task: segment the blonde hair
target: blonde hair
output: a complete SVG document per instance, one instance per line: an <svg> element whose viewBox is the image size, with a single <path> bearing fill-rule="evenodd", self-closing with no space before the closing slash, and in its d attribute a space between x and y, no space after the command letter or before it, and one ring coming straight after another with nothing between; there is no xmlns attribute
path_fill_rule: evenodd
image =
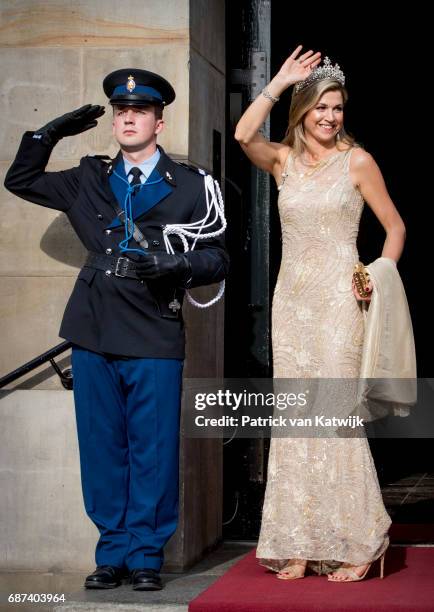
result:
<svg viewBox="0 0 434 612"><path fill-rule="evenodd" d="M288 126L282 143L290 146L293 150L296 156L301 155L307 148L307 141L304 133L303 122L305 116L318 102L325 93L331 91L341 91L344 105L345 105L348 99L348 94L346 88L338 81L330 78L315 81L309 86L297 93L293 92L289 112ZM337 149L341 143L351 147L356 146L360 146L351 135L346 132L343 126L337 135Z"/></svg>

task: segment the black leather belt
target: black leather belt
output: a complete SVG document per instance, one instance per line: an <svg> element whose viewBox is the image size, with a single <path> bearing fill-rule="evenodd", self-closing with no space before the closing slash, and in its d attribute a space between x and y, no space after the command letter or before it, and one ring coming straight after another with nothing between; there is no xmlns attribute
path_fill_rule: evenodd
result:
<svg viewBox="0 0 434 612"><path fill-rule="evenodd" d="M116 257L111 255L89 252L84 267L92 268L103 271L108 275L112 274L118 277L125 278L132 278L138 280L135 263L127 257L123 256Z"/></svg>
<svg viewBox="0 0 434 612"><path fill-rule="evenodd" d="M108 276L112 275L122 278L131 278L140 280L136 272L136 263L124 256L115 257L111 255L89 252L84 267L104 271ZM158 292L151 288L151 283L147 282L146 284L153 295L161 317L169 319L180 319L181 302L178 299L178 289L170 287L162 292L161 288Z"/></svg>

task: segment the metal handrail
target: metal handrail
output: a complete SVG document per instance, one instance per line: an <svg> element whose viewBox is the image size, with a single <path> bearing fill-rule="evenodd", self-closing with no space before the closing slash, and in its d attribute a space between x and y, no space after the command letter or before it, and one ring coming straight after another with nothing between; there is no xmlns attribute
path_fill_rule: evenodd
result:
<svg viewBox="0 0 434 612"><path fill-rule="evenodd" d="M33 359L6 375L0 378L0 389L11 383L45 363L50 362L53 368L58 375L64 388L70 390L71 390L73 385L72 370L68 368L62 371L58 366L54 360L55 357L69 349L72 345L70 341L65 341Z"/></svg>

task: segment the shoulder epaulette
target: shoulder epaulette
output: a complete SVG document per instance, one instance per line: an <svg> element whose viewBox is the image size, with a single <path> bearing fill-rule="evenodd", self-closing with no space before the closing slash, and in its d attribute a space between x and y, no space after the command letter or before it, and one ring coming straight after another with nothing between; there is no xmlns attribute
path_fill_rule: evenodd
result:
<svg viewBox="0 0 434 612"><path fill-rule="evenodd" d="M188 163L179 161L176 161L176 163L186 168L187 169L203 176L208 174L204 169Z"/></svg>
<svg viewBox="0 0 434 612"><path fill-rule="evenodd" d="M88 154L88 158L89 157L96 159L109 160L113 159L110 156L106 155Z"/></svg>

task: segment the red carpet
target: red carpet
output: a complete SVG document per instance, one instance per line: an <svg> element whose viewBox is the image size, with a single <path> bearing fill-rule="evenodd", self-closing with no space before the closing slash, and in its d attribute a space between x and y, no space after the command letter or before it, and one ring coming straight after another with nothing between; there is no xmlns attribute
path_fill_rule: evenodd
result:
<svg viewBox="0 0 434 612"><path fill-rule="evenodd" d="M255 556L255 550L245 556L226 573L195 599L190 602L189 612L311 612L322 611L345 612L355 611L374 612L394 611L407 612L434 612L434 548L412 548L398 547L387 550L385 561L385 576L382 581L374 572L378 567L378 562L363 581L344 584L328 583L326 576L310 575L296 581L285 581L277 579L273 573L258 565Z"/></svg>

